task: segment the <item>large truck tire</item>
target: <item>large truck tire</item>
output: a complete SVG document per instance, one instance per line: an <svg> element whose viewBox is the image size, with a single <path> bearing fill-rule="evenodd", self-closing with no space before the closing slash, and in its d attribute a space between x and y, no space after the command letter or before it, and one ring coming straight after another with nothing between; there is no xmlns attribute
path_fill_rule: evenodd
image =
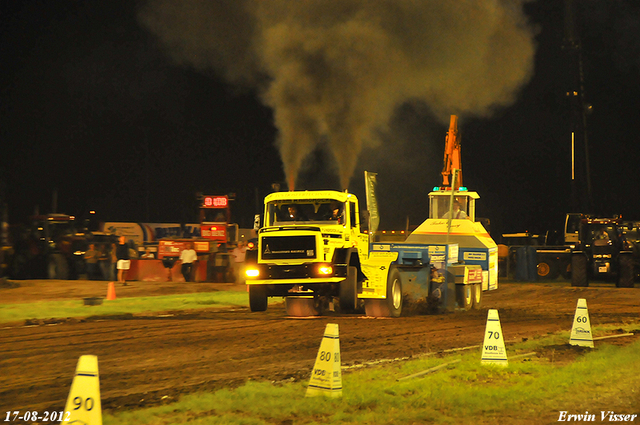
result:
<svg viewBox="0 0 640 425"><path fill-rule="evenodd" d="M619 263L618 278L616 284L617 287L622 288L633 288L635 284L634 283L634 269L633 258L631 254L623 254L621 253L618 259Z"/></svg>
<svg viewBox="0 0 640 425"><path fill-rule="evenodd" d="M482 285L481 283L477 283L475 284L474 284L472 289L473 295L473 304L472 308L476 310L480 310L482 307Z"/></svg>
<svg viewBox="0 0 640 425"><path fill-rule="evenodd" d="M556 264L550 260L542 258L537 265L537 275L539 280L554 280L559 276L560 272Z"/></svg>
<svg viewBox="0 0 640 425"><path fill-rule="evenodd" d="M49 259L48 268L48 275L49 279L58 279L65 280L69 279L69 269L67 261L65 257L61 254L52 254Z"/></svg>
<svg viewBox="0 0 640 425"><path fill-rule="evenodd" d="M474 294L473 285L467 284L468 285L460 284L456 284L456 300L459 308L467 311L471 309L473 305Z"/></svg>
<svg viewBox="0 0 640 425"><path fill-rule="evenodd" d="M268 299L266 291L266 287L261 285L249 285L249 304L251 312L261 312L267 310L268 303Z"/></svg>
<svg viewBox="0 0 640 425"><path fill-rule="evenodd" d="M339 292L339 304L341 311L347 313L355 311L357 304L357 279L358 269L350 265L347 269L347 278L340 283Z"/></svg>
<svg viewBox="0 0 640 425"><path fill-rule="evenodd" d="M391 269L388 277L386 299L381 300L377 299L365 299L365 315L373 317L399 317L402 311L403 303L402 287L400 273L395 269Z"/></svg>
<svg viewBox="0 0 640 425"><path fill-rule="evenodd" d="M320 315L321 310L317 301L314 297L302 297L290 296L285 298L285 308L287 315L297 317L303 317L316 316Z"/></svg>
<svg viewBox="0 0 640 425"><path fill-rule="evenodd" d="M580 252L572 255L571 262L571 285L574 287L589 287L588 276L588 268L587 266L588 260L584 253Z"/></svg>

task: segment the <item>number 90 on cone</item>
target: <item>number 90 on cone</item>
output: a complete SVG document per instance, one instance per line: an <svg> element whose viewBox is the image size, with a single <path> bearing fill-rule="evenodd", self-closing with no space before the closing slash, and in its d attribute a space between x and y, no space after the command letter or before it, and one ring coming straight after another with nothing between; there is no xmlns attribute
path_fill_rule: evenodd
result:
<svg viewBox="0 0 640 425"><path fill-rule="evenodd" d="M74 377L65 407L62 424L73 424L102 425L101 402L99 384L98 361L96 355L83 355L79 359Z"/></svg>

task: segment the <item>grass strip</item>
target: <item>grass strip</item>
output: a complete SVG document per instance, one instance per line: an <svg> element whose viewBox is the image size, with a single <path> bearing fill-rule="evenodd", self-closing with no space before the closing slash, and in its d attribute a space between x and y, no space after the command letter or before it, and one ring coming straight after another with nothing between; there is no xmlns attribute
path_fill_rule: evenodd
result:
<svg viewBox="0 0 640 425"><path fill-rule="evenodd" d="M233 306L248 306L248 297L246 292L218 291L187 294L146 297L119 298L111 301L104 300L102 305L86 306L83 300L70 300L48 301L20 304L0 304L0 323L13 322L34 319L67 318L72 317L85 317L97 315L109 315L136 314L149 312L198 309L215 307L226 308Z"/></svg>
<svg viewBox="0 0 640 425"><path fill-rule="evenodd" d="M480 350L440 358L432 357L358 370L343 375L343 397L339 399L305 398L307 382L280 384L265 382L250 382L236 389L185 396L179 402L168 405L104 416L104 424L136 425L207 424L363 424L388 425L401 423L414 424L505 423L534 424L557 422L560 410L581 409L574 412L592 411L608 403L621 403L640 386L640 341L624 346L618 346L602 343L569 363L555 363L546 358L529 358L511 362L507 368L480 365ZM510 354L556 344L558 339L555 335L509 348ZM434 373L402 382L397 379L448 363L452 363ZM631 410L619 413L638 413ZM596 390L601 397L594 396Z"/></svg>

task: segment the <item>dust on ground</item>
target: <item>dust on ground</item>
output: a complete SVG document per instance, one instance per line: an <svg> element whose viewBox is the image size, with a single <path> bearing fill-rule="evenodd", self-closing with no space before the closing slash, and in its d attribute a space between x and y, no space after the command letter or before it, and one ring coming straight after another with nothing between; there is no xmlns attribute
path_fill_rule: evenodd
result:
<svg viewBox="0 0 640 425"><path fill-rule="evenodd" d="M240 385L248 380L288 381L308 379L326 324L339 324L342 366L362 365L382 359L410 358L433 352L482 344L488 309L498 309L506 344L571 329L578 298L587 299L592 328L604 323L640 327L640 290L636 288L617 288L607 284L575 289L565 282L546 283L501 283L498 290L483 293L483 310L432 315L418 315L391 319L329 313L325 316L306 318L287 317L283 304L270 305L268 312L252 313L246 308L214 309L146 315L131 315L108 318L71 320L33 326L21 324L0 325L0 411L29 410L63 410L78 359L83 354L98 355L103 410L118 411L162 404L177 400L182 394ZM0 304L106 296L108 281L45 281L15 281L21 285L0 287ZM246 291L246 286L224 283L131 282L126 286L116 283L117 298L233 290ZM581 354L579 349L568 346L549 347L539 355L558 362L569 361ZM637 339L637 335L629 338L617 338L620 344Z"/></svg>

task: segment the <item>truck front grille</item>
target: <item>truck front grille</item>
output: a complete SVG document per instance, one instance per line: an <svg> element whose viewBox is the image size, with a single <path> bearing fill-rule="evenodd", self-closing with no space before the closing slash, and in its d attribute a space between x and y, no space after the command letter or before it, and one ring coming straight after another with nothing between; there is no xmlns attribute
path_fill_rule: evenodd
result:
<svg viewBox="0 0 640 425"><path fill-rule="evenodd" d="M314 235L305 235L303 236L266 236L262 237L260 247L263 260L310 259L315 259L318 254L316 247L316 239Z"/></svg>

